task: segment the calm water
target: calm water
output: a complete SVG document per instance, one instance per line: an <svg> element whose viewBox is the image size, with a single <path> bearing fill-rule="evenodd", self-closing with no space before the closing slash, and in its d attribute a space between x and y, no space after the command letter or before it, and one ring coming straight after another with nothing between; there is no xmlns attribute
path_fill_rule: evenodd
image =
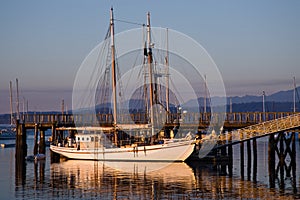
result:
<svg viewBox="0 0 300 200"><path fill-rule="evenodd" d="M245 156L244 179L242 181L241 175L239 146L234 147L234 151L233 172L232 176L222 171L220 166L216 167L210 164L188 163L174 163L164 167L164 163L106 163L90 161L77 161L71 160L58 163L50 163L50 153L47 147L47 158L45 162L28 162L22 167L19 166L20 170L16 171L15 160L15 148L10 148L0 149L0 168L1 172L0 181L0 199L239 199L243 198L260 199L293 199L300 198L300 171L298 167L300 164L299 154L300 144L298 140L296 142L296 171L290 173L292 177L288 177L285 170L283 179L279 171L275 179L270 178L268 174L268 148L266 139L257 140L258 150L257 174L253 177L253 168L249 177L247 173L247 160ZM32 154L33 150L33 138L30 134L27 141L28 145L28 154ZM152 167L158 166L162 168L157 171L151 171ZM115 167L125 169L127 171L122 171L115 169ZM10 143L15 141L1 141L0 143ZM288 166L290 158L286 159Z"/></svg>

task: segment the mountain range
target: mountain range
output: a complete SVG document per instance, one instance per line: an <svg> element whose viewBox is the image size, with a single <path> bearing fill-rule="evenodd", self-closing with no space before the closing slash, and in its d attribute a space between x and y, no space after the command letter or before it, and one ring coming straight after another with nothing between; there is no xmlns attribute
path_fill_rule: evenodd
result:
<svg viewBox="0 0 300 200"><path fill-rule="evenodd" d="M265 112L293 112L294 96L294 90L288 90L286 91L280 91L270 95L265 95ZM227 103L226 111L228 112L230 111L230 107L229 103L231 98L232 105L231 108L233 112L263 112L262 96L246 95L244 96L240 96L226 97ZM199 112L203 112L203 105L204 99L200 98L198 99L192 99L181 105L183 109L189 112ZM212 100L216 106L213 111L218 111L220 103L224 101L224 97L212 97L211 102ZM10 114L0 114L0 124L5 124L9 123L10 119ZM300 88L299 86L296 90L296 111L300 111L300 97L298 92ZM104 104L96 106L96 110L102 114L104 107L110 107L112 105ZM135 99L137 100L131 100L130 105L137 105L141 106L141 100ZM177 112L176 111L175 105L171 105L173 112ZM46 112L49 113L60 113L53 110L53 112ZM109 113L112 112L108 110L104 111ZM132 112L137 112L138 110L132 110ZM73 112L68 111L69 114ZM45 111L40 113L46 113Z"/></svg>
<svg viewBox="0 0 300 200"><path fill-rule="evenodd" d="M294 94L294 90L287 90L285 91L280 91L270 95L265 95L264 99L265 101L265 107L266 111L273 112L289 112L293 111ZM229 105L231 100L232 106L232 112L259 112L263 110L263 95L258 96L250 95L246 95L244 96L240 96L226 97L227 107L227 111L229 111ZM195 111L195 108L199 107L203 107L204 98L194 99L190 100L182 105L183 108L189 111ZM221 105L225 97L212 97L211 100L216 106ZM300 109L300 98L299 94L300 86L296 90L296 107Z"/></svg>

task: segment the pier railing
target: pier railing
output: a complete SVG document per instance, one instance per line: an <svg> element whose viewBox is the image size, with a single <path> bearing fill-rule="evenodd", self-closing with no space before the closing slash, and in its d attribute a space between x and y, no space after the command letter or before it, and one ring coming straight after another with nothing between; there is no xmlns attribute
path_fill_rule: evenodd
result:
<svg viewBox="0 0 300 200"><path fill-rule="evenodd" d="M231 139L231 140L235 141L242 141L251 139L256 137L260 137L271 134L298 128L300 127L300 113L295 114L287 116L281 118L275 119L257 124L233 131L230 133L226 135L232 138Z"/></svg>
<svg viewBox="0 0 300 200"><path fill-rule="evenodd" d="M173 114L173 113L168 116L169 124L175 124L180 123L190 125L188 124L194 125L209 124L212 118L215 120L225 118L224 122L228 125L245 124L256 124L289 116L296 113L290 112L238 112L236 113L189 113ZM112 123L113 119L113 114L98 114L94 115L90 114L39 114L24 114L22 117L24 123L48 123L69 124L74 122L79 123L83 125L91 125L108 124ZM147 120L147 116L144 114L137 113L139 114L120 114L118 120L123 123L145 123Z"/></svg>

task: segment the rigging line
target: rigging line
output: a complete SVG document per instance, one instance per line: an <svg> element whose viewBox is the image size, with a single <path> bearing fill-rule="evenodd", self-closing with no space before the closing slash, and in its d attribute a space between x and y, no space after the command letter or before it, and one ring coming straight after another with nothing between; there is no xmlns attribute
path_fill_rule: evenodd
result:
<svg viewBox="0 0 300 200"><path fill-rule="evenodd" d="M124 23L136 25L142 26L146 26L146 25L141 23L135 22L124 20L118 19L114 19L114 21L123 22Z"/></svg>
<svg viewBox="0 0 300 200"><path fill-rule="evenodd" d="M110 70L109 70L108 66L109 66L107 62L107 57L105 60L104 51L105 50L109 50L108 43L109 42L105 42L102 49L100 51L97 60L97 64L96 62L95 68L98 68L98 72L96 73L95 74L101 78L98 81L97 91L99 89L104 92L100 92L96 97L96 98L97 103L100 99L100 102L98 103L105 102L107 93L106 89L105 89L108 84L107 81L107 75ZM103 66L103 67L102 71L99 66ZM100 94L104 94L105 95L100 95ZM100 57L100 55L104 55ZM101 61L102 59L102 63L100 63ZM100 88L98 88L99 86L100 84Z"/></svg>
<svg viewBox="0 0 300 200"><path fill-rule="evenodd" d="M174 83L172 78L170 79L171 85L172 85L174 90L175 90L176 94L178 94L179 98L178 100L182 102L184 102L183 98L182 97L176 87ZM179 103L179 102L178 101L178 103Z"/></svg>
<svg viewBox="0 0 300 200"><path fill-rule="evenodd" d="M136 67L139 67L139 65L137 66L136 64L138 60L139 56L140 58L139 52L136 56L132 66L131 67L130 72L130 76L128 77L132 77L133 71L135 70L132 70ZM127 82L124 89L125 89L125 92L127 90L129 83L129 81L127 81ZM141 68L138 74L138 77L137 78L141 77L140 76L140 71L143 69Z"/></svg>
<svg viewBox="0 0 300 200"><path fill-rule="evenodd" d="M135 109L138 110L142 109L142 106L140 104L143 102L137 101L138 97L136 96L140 96L143 92L143 88L141 86L138 90L140 91L136 91L136 95L135 93L133 104L134 103L131 108L131 109Z"/></svg>
<svg viewBox="0 0 300 200"><path fill-rule="evenodd" d="M110 65L108 61L109 60L110 50L109 46L110 40L107 39L110 37L110 29L108 29L107 34L106 34L104 43L101 48L97 58L97 60L94 67L94 75L99 76L97 87L96 89L97 91L94 98L95 98L96 104L100 104L107 103L109 87L109 76L108 78L110 69L109 67ZM107 54L103 53L105 51L109 52ZM105 58L105 54L106 56L106 60Z"/></svg>
<svg viewBox="0 0 300 200"><path fill-rule="evenodd" d="M163 63L165 62L165 56L162 54L167 50L162 47L164 47L166 42L166 38L165 38L162 36L158 37L162 40L161 43L163 45L160 45L160 48L156 48L154 47L155 45L153 47L153 49L156 49L157 53L156 52L157 58L157 62L158 60L160 64L160 62ZM156 36L151 29L151 36L153 41L157 41L159 40L156 40ZM153 58L154 60L154 56L153 54ZM163 33L161 32L160 32L161 34Z"/></svg>

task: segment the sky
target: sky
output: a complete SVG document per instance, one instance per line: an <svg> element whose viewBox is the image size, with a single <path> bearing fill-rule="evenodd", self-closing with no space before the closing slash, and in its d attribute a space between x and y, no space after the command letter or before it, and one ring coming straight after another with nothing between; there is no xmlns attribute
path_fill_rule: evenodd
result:
<svg viewBox="0 0 300 200"><path fill-rule="evenodd" d="M63 98L67 107L71 108L72 89L76 73L84 59L95 46L104 39L108 27L110 6L114 7L115 18L140 23L145 23L146 12L151 11L151 26L166 27L182 32L195 40L205 48L218 67L224 81L227 96L261 95L263 90L268 95L281 90L288 90L292 88L292 77L296 77L297 85L300 85L300 1L296 0L283 1L269 0L237 1L233 0L223 1L203 1L199 0L183 1L146 1L134 0L130 1L72 0L53 0L49 1L31 0L24 1L18 0L0 0L0 113L9 113L9 84L11 80L15 91L15 81L18 77L20 92L20 101L24 100L29 102L29 110L47 111L52 110L60 110ZM121 24L115 28L117 33L133 28L137 25Z"/></svg>

